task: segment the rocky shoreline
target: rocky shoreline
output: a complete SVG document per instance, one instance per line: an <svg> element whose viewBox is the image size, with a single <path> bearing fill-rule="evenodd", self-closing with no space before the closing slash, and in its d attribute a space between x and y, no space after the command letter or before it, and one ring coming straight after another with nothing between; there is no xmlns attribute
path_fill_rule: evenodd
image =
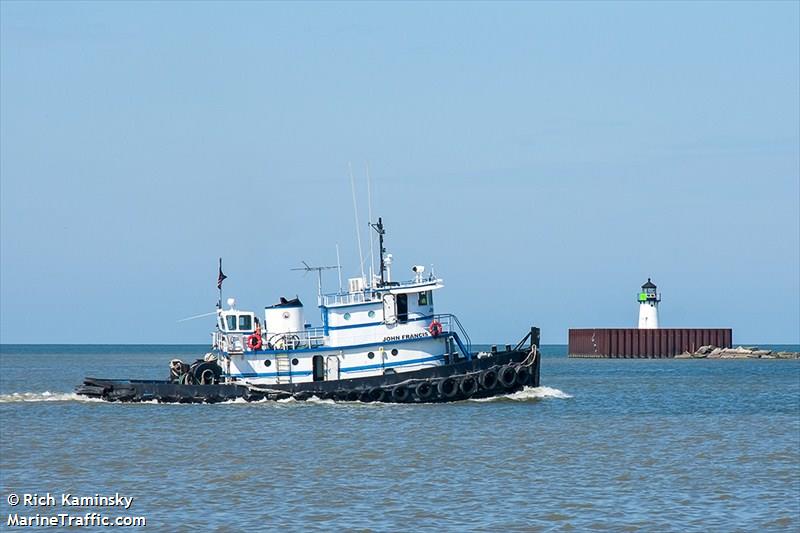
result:
<svg viewBox="0 0 800 533"><path fill-rule="evenodd" d="M760 349L757 347L747 347L739 346L735 348L721 348L708 345L701 347L693 353L685 352L674 357L676 359L800 359L800 352L775 351Z"/></svg>

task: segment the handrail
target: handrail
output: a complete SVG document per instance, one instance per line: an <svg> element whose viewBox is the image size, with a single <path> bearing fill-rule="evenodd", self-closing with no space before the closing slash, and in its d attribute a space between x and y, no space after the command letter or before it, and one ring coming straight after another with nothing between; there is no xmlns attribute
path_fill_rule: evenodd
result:
<svg viewBox="0 0 800 533"><path fill-rule="evenodd" d="M464 352L464 356L469 359L472 354L472 342L467 332L456 315L452 314L436 314L433 318L443 324L445 330L452 333L460 349Z"/></svg>
<svg viewBox="0 0 800 533"><path fill-rule="evenodd" d="M272 334L265 333L264 338L265 343L272 343L277 344L280 340L280 346L274 346L269 349L287 350L291 350L299 348L315 348L324 344L325 339L324 328L320 327L315 327L296 332L288 332ZM214 341L218 348L224 341L228 346L236 340L244 346L245 342L245 338L249 334L235 333L228 333L217 331Z"/></svg>
<svg viewBox="0 0 800 533"><path fill-rule="evenodd" d="M471 354L472 347L472 343L470 338L467 332L456 315L451 315L459 330L462 335L466 341L467 348Z"/></svg>
<svg viewBox="0 0 800 533"><path fill-rule="evenodd" d="M362 292L346 293L334 293L322 295L322 305L326 306L339 304L343 304L347 305L352 304L379 302L382 301L378 298L374 298L371 292L361 291Z"/></svg>
<svg viewBox="0 0 800 533"><path fill-rule="evenodd" d="M380 302L382 298L376 297L376 293L389 291L393 289L399 289L413 287L422 287L434 283L441 282L438 278L428 277L430 278L399 281L387 283L382 286L366 286L362 290L355 292L349 292L341 291L321 294L321 301L323 305L340 304L350 304L361 303Z"/></svg>

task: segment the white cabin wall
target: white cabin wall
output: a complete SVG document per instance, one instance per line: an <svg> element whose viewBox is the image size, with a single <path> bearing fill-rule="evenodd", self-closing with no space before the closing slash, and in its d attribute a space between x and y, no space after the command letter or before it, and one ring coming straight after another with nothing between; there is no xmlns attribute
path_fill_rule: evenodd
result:
<svg viewBox="0 0 800 533"><path fill-rule="evenodd" d="M264 314L265 330L268 335L302 331L304 330L304 311L302 306L297 306L293 307L283 307L265 308Z"/></svg>
<svg viewBox="0 0 800 533"><path fill-rule="evenodd" d="M328 308L328 327L344 327L377 322L382 321L382 308L380 302L354 306ZM370 310L375 314L369 317ZM349 314L349 319L344 317Z"/></svg>

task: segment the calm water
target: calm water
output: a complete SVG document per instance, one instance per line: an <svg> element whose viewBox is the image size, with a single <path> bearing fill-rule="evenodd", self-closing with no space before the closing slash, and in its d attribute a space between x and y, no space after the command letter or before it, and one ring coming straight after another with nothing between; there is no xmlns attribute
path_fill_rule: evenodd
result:
<svg viewBox="0 0 800 533"><path fill-rule="evenodd" d="M564 346L545 346L541 387L501 399L426 406L311 402L203 405L113 404L78 399L70 392L83 376L164 378L169 358L202 355L203 346L3 346L0 351L0 509L5 531L9 492L90 495L118 492L136 498L130 510L98 509L102 514L146 516L149 531L308 529L491 531L586 530L712 531L793 530L800 528L800 362L781 360L567 360ZM17 508L27 514L64 512L64 508Z"/></svg>

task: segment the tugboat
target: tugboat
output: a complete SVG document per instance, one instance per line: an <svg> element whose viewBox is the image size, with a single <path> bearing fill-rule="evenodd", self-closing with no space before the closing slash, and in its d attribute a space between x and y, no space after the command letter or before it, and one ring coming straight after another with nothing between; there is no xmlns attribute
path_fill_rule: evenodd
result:
<svg viewBox="0 0 800 533"><path fill-rule="evenodd" d="M473 352L469 336L454 314L437 314L434 309L434 293L444 287L443 281L420 265L412 266L413 280L393 281L391 273L392 257L384 247L385 230L381 218L371 225L379 237L380 272L368 281L365 276L348 279L348 289L323 295L320 268L319 273L318 300L322 325L316 328L305 322L303 303L297 298L280 298L279 302L264 309L263 324L255 312L237 309L234 297L227 300L227 308L222 308L222 282L225 278L220 264L218 283L220 299L217 305L215 329L211 335L211 352L191 364L176 359L169 362L169 380L118 380L87 377L75 391L81 395L118 402L213 403L241 398L247 401L318 398L345 401L410 403L446 402L508 394L528 386L539 387L540 377L539 328L534 327L515 345L507 344L502 351L493 346L489 352Z"/></svg>

